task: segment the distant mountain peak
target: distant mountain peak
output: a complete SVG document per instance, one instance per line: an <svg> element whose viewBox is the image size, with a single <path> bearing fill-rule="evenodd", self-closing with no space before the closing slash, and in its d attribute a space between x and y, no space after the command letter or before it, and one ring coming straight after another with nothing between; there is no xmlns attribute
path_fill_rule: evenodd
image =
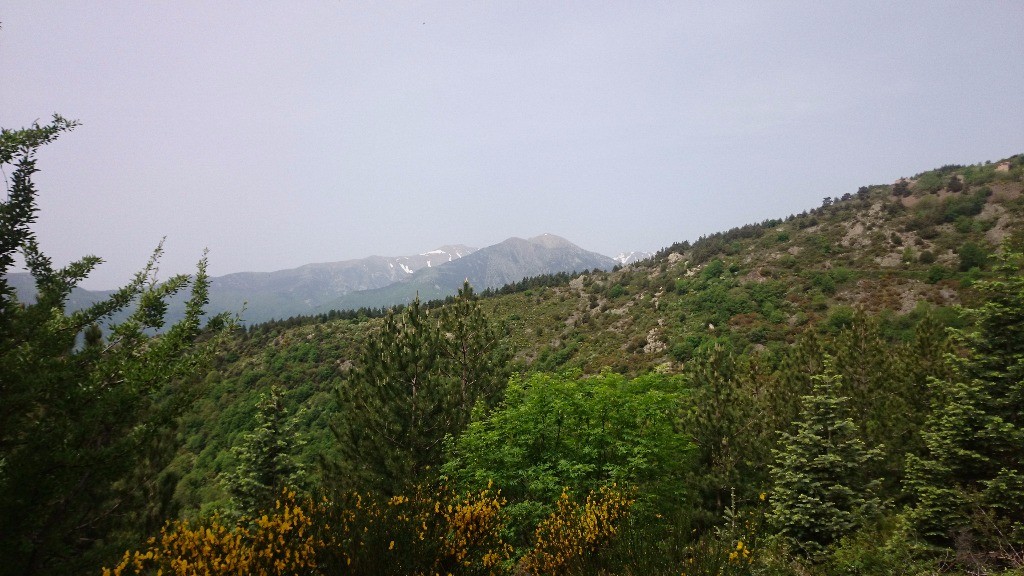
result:
<svg viewBox="0 0 1024 576"><path fill-rule="evenodd" d="M513 237L450 261L434 262L390 286L351 293L329 303L324 308L350 309L362 307L379 308L408 302L418 295L423 300L443 298L456 293L467 279L477 290L495 288L530 277L563 272L581 272L594 269L610 269L616 264L613 259L584 249L561 237L548 233L527 239Z"/></svg>
<svg viewBox="0 0 1024 576"><path fill-rule="evenodd" d="M553 249L564 248L576 248L576 245L562 237L549 233L546 233L530 238L527 241L531 243Z"/></svg>

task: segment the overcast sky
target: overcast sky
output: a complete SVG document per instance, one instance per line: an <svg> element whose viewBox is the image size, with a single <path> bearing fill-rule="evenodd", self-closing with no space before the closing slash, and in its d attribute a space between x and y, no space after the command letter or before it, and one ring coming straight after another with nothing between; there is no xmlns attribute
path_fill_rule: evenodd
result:
<svg viewBox="0 0 1024 576"><path fill-rule="evenodd" d="M107 260L84 285L104 289L124 283L166 235L162 275L189 271L208 246L211 274L272 270L366 256L413 254L454 242L479 247L549 231L607 256L628 250L654 250L678 241L814 207L823 199L951 163L976 163L1024 152L1024 1L992 2L583 2L93 1L7 0L0 9L0 126L17 128L59 112L83 125L40 153L38 234L44 250L60 264L89 253Z"/></svg>

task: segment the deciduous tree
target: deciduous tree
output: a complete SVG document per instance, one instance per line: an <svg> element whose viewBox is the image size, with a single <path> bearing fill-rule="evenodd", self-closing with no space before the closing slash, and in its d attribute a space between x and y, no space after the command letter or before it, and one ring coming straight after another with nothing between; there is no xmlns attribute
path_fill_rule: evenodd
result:
<svg viewBox="0 0 1024 576"><path fill-rule="evenodd" d="M70 292L101 260L91 255L58 269L40 249L31 228L37 212L35 184L36 150L78 125L56 115L50 124L0 132L0 165L13 167L4 202L0 202L0 532L0 573L33 574L66 574L95 567L98 556L151 528L146 522L163 522L158 474L171 452L175 418L195 395L195 372L207 356L202 320L208 284L204 257L193 280L182 274L159 284L155 278L159 247L147 266L127 285L108 298L80 311L65 311ZM192 284L184 319L155 338L147 334L163 325L163 301ZM35 298L19 296L7 280L20 253L35 282ZM110 326L105 344L91 326L109 320L114 313L135 308L120 325ZM84 331L87 345L75 347Z"/></svg>

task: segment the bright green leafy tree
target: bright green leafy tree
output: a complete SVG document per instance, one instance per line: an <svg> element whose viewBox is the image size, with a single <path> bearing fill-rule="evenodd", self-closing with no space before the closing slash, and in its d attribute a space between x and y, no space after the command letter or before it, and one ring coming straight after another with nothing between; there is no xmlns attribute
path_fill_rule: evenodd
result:
<svg viewBox="0 0 1024 576"><path fill-rule="evenodd" d="M158 474L173 453L175 420L197 393L195 375L209 355L208 333L201 325L208 284L204 257L193 280L183 274L161 283L155 282L157 251L145 269L112 296L85 309L68 313L65 308L70 292L101 260L90 255L59 269L41 252L31 228L37 213L32 175L36 172L35 150L77 125L56 115L50 124L0 132L0 165L12 167L6 198L0 205L0 531L0 573L35 574L65 574L94 568L98 558L163 522L169 496ZM35 283L36 297L21 300L8 279L19 253ZM171 327L164 327L165 300L192 284L184 319ZM93 326L135 306L124 321L109 327L105 343ZM83 332L87 345L75 347ZM159 337L148 336L156 329L165 330Z"/></svg>
<svg viewBox="0 0 1024 576"><path fill-rule="evenodd" d="M581 495L613 483L637 489L642 501L652 513L683 504L687 496L686 475L692 466L693 443L681 426L686 397L679 379L654 374L627 381L622 375L607 373L586 378L574 373L559 375L545 373L512 377L503 404L488 416L480 412L462 435L451 442L443 472L461 489L477 490L493 483L511 503L510 508L516 526L529 528L546 515L565 487Z"/></svg>

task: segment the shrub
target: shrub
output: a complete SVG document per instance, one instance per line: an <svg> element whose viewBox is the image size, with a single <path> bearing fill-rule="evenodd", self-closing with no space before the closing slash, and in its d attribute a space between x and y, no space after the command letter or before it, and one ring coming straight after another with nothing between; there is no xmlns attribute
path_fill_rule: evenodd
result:
<svg viewBox="0 0 1024 576"><path fill-rule="evenodd" d="M926 193L935 193L942 189L944 184L942 177L937 172L929 172L918 176L915 186L915 189Z"/></svg>
<svg viewBox="0 0 1024 576"><path fill-rule="evenodd" d="M595 573L594 566L598 564L600 552L606 549L619 532L619 524L629 511L632 501L614 486L603 487L587 496L584 502L575 502L565 490L559 497L555 509L536 529L533 548L521 559L520 568L531 574L560 575L572 572Z"/></svg>
<svg viewBox="0 0 1024 576"><path fill-rule="evenodd" d="M702 278L706 280L717 278L722 275L725 269L725 265L723 261L719 259L716 259L707 264L702 272Z"/></svg>
<svg viewBox="0 0 1024 576"><path fill-rule="evenodd" d="M960 262L959 267L960 271L965 272L975 268L983 269L987 265L988 259L988 253L984 248L973 242L965 242L958 251Z"/></svg>
<svg viewBox="0 0 1024 576"><path fill-rule="evenodd" d="M388 497L349 493L332 500L298 500L294 492L285 490L271 510L230 523L216 516L200 522L170 522L157 537L149 539L146 549L126 552L119 563L103 570L104 576L155 574L228 576L254 575L258 576L329 573L394 575L419 574L493 574L510 560L512 549L501 537L505 524L503 497L487 489L460 497L440 486L430 494L419 490L411 496L399 495Z"/></svg>

